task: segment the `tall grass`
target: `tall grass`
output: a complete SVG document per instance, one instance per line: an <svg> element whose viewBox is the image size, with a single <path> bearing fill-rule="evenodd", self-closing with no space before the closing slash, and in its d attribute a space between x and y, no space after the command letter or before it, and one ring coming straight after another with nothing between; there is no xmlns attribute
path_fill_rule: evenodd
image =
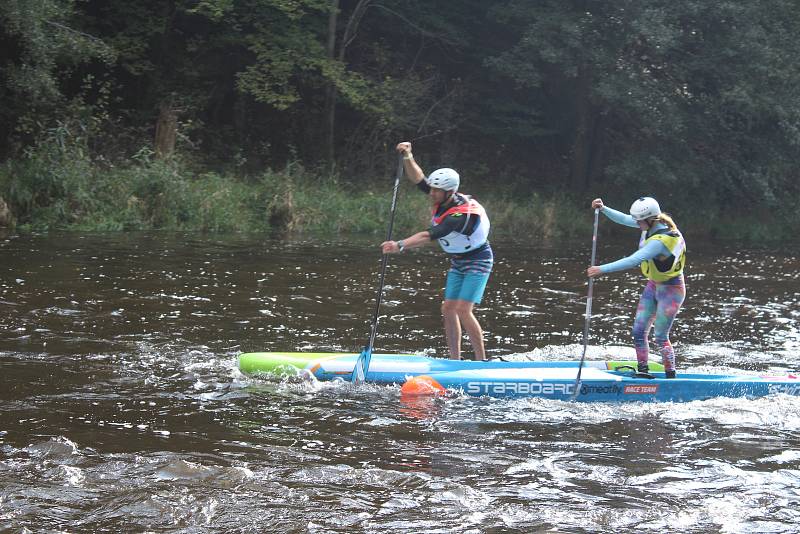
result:
<svg viewBox="0 0 800 534"><path fill-rule="evenodd" d="M263 232L271 229L318 234L364 233L381 235L386 231L391 199L391 179L380 185L360 186L340 180L339 176L314 173L295 163L277 171L266 171L255 177L239 177L197 171L179 158L164 160L154 159L149 151L141 151L127 165L119 166L92 161L83 145L55 130L47 141L40 144L20 159L7 162L0 167L0 198L8 203L21 230L69 229L83 231L116 231L157 229L214 232ZM547 241L586 236L592 218L587 199L579 204L567 196L544 197L536 193L511 197L499 190L480 197L491 218L494 235L514 235L527 239ZM684 232L716 237L762 241L787 236L792 228L787 214L773 213L771 219L759 214L734 214L681 207L688 215L678 222ZM395 225L395 235L403 236L426 228L430 222L429 199L408 182L402 184Z"/></svg>

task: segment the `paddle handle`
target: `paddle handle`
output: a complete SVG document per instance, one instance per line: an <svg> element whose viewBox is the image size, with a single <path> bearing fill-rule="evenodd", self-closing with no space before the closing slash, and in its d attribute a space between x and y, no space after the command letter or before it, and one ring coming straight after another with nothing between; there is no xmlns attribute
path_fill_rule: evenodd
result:
<svg viewBox="0 0 800 534"><path fill-rule="evenodd" d="M376 299L376 306L373 316L368 344L365 349L369 355L371 354L376 335L380 308L382 302L382 298L385 279L385 274L388 261L388 254L384 253L382 256L379 282ZM395 175L389 221L386 238L386 241L390 241L392 237L400 181L404 172L403 161L403 154L398 155L398 167Z"/></svg>
<svg viewBox="0 0 800 534"><path fill-rule="evenodd" d="M585 315L585 325L583 339L583 351L585 356L586 349L588 341L589 327L591 316L593 293L594 277L590 277L588 283L587 299ZM597 240L599 220L599 208L594 209L594 217L591 255L590 266L594 266L596 261Z"/></svg>
<svg viewBox="0 0 800 534"><path fill-rule="evenodd" d="M582 354L574 386L573 399L577 396L580 383L581 374L585 359L587 350L592 308L593 293L594 277L589 277L585 315L585 321L583 333L583 343ZM594 212L594 216L592 240L592 246L590 266L595 266L596 254L597 240L599 221L599 208L595 208Z"/></svg>

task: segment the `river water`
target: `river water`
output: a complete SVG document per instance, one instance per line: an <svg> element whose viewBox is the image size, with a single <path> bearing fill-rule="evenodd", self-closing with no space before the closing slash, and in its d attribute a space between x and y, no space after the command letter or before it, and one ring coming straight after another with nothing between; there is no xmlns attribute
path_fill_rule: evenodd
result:
<svg viewBox="0 0 800 534"><path fill-rule="evenodd" d="M357 351L367 341L380 263L375 239L310 240L277 238L152 234L2 236L0 248L0 530L15 532L707 532L800 532L800 398L722 399L680 404L585 404L536 399L498 400L479 398L400 399L398 387L309 384L298 379L242 376L236 368L237 353L262 350ZM687 302L672 332L680 369L781 373L800 369L800 258L795 251L690 243ZM582 345L589 243L536 246L499 240L494 243L498 261L478 317L485 327L488 354L513 359L579 359ZM376 351L445 353L438 308L446 263L433 249L391 257ZM597 279L588 358L633 357L629 332L642 280L633 271ZM616 259L635 246L636 236L600 240L599 261Z"/></svg>

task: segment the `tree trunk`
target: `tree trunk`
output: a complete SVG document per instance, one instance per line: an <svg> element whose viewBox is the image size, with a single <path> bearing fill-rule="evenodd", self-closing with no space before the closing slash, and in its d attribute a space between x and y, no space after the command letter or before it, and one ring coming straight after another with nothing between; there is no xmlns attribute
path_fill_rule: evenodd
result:
<svg viewBox="0 0 800 534"><path fill-rule="evenodd" d="M337 94L335 83L330 80L326 93L325 106L326 128L326 154L329 164L333 166L335 159L335 118ZM328 22L327 57L332 61L335 57L336 37L339 9L339 0L330 0L330 10Z"/></svg>
<svg viewBox="0 0 800 534"><path fill-rule="evenodd" d="M174 105L174 95L167 92L160 97L159 114L155 127L154 150L157 158L169 158L173 153L175 148L177 125L177 111ZM169 60L172 47L172 41L175 36L174 32L177 9L175 0L169 0L161 3L164 20L163 30L160 34L160 49L157 60L159 70L166 73L172 69Z"/></svg>
<svg viewBox="0 0 800 534"><path fill-rule="evenodd" d="M162 103L156 125L154 144L156 156L163 159L171 156L174 152L176 139L177 125L177 117L176 110L168 103Z"/></svg>
<svg viewBox="0 0 800 534"><path fill-rule="evenodd" d="M591 101L591 77L585 68L581 68L576 82L577 90L575 97L575 127L570 165L569 190L584 190L588 187L593 148L593 142L596 129L597 114Z"/></svg>
<svg viewBox="0 0 800 534"><path fill-rule="evenodd" d="M8 205L2 197L0 197L0 228L13 226L13 215Z"/></svg>
<svg viewBox="0 0 800 534"><path fill-rule="evenodd" d="M336 32L338 24L339 6L339 0L331 0L331 12L329 16L327 51L328 59L332 61L337 60L344 66L347 47L355 37L359 25L364 13L373 0L359 0L349 17L341 38L337 55L336 48ZM334 82L330 81L326 92L325 113L327 130L326 135L327 152L329 163L333 166L335 162L335 115L338 93Z"/></svg>
<svg viewBox="0 0 800 534"><path fill-rule="evenodd" d="M587 172L585 186L586 191L590 190L597 181L602 178L603 173L606 161L606 146L604 134L605 126L604 113L600 110L593 108L593 118L592 122L593 126L591 133L591 149L587 166Z"/></svg>

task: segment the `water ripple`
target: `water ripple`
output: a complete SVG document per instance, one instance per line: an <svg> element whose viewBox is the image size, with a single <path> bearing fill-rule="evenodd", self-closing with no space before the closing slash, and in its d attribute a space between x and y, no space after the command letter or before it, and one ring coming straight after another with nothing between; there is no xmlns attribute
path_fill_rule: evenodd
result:
<svg viewBox="0 0 800 534"><path fill-rule="evenodd" d="M396 387L310 381L294 376L245 377L237 370L236 353L253 350L359 351L368 336L380 257L365 258L375 239L355 239L333 243L240 236L221 238L154 234L25 236L4 241L0 280L0 402L0 531L316 532L718 532L796 532L800 511L800 399L781 395L756 400L722 399L686 403L595 405L537 399L403 398ZM711 244L695 249L688 278L690 297L677 320L673 337L680 365L708 372L777 373L800 370L800 295L795 288L800 258L783 250L732 250ZM485 328L489 353L513 360L555 360L581 357L586 257L585 244L562 244L554 248L499 242L498 264L478 314ZM445 263L432 251L415 252L390 261L378 340L380 350L441 355L446 350L438 314ZM598 280L587 358L633 358L629 324L642 281L623 274ZM600 257L619 257L626 249L600 245ZM737 265L735 273L717 268L721 264Z"/></svg>

